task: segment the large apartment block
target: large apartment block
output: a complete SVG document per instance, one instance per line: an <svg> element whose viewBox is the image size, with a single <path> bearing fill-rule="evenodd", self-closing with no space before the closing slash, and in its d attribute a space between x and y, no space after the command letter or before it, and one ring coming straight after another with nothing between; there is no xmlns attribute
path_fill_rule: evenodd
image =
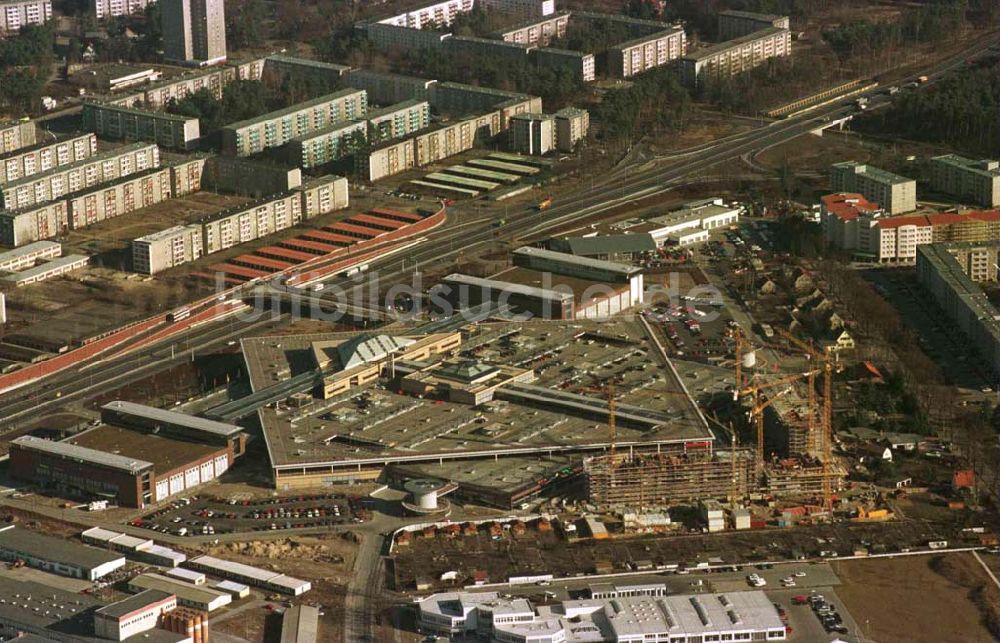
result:
<svg viewBox="0 0 1000 643"><path fill-rule="evenodd" d="M357 89L365 90L370 101L376 104L391 104L398 103L408 100L427 100L430 95L430 88L438 81L434 80L395 74L356 69L349 71L346 76L346 84Z"/></svg>
<svg viewBox="0 0 1000 643"><path fill-rule="evenodd" d="M426 49L439 49L445 41L451 38L451 34L447 32L406 27L388 23L381 22L379 23L371 23L361 26L364 30L367 37L377 49L384 51L389 50L414 51Z"/></svg>
<svg viewBox="0 0 1000 643"><path fill-rule="evenodd" d="M420 30L435 26L449 25L458 14L471 12L474 5L474 0L447 0L443 2L435 3L381 20L380 23Z"/></svg>
<svg viewBox="0 0 1000 643"><path fill-rule="evenodd" d="M916 181L878 168L850 161L833 164L831 172L831 183L834 191L860 193L867 199L880 204L885 211L892 215L914 211L916 207Z"/></svg>
<svg viewBox="0 0 1000 643"><path fill-rule="evenodd" d="M0 34L17 32L25 25L41 25L52 18L52 9L51 0L0 0Z"/></svg>
<svg viewBox="0 0 1000 643"><path fill-rule="evenodd" d="M367 140L368 125L366 121L357 120L341 122L293 139L286 146L286 158L288 162L298 164L305 169L332 162L354 152L359 145Z"/></svg>
<svg viewBox="0 0 1000 643"><path fill-rule="evenodd" d="M32 206L19 210L8 210L0 211L0 244L16 247L64 234L69 228L69 217L68 202L63 199Z"/></svg>
<svg viewBox="0 0 1000 643"><path fill-rule="evenodd" d="M1000 207L1000 162L993 160L974 160L956 155L950 154L931 158L931 187L935 190L967 201L972 204L987 207Z"/></svg>
<svg viewBox="0 0 1000 643"><path fill-rule="evenodd" d="M36 144L36 128L34 123L27 120L22 121L12 121L0 123L0 154L5 154Z"/></svg>
<svg viewBox="0 0 1000 643"><path fill-rule="evenodd" d="M306 220L317 216L348 207L349 203L348 180L343 177L331 175L325 175L307 181L293 190L301 194L301 203L302 219Z"/></svg>
<svg viewBox="0 0 1000 643"><path fill-rule="evenodd" d="M562 69L567 70L582 82L591 82L595 80L595 59L593 54L571 50L547 47L531 49L530 56L536 66L559 70Z"/></svg>
<svg viewBox="0 0 1000 643"><path fill-rule="evenodd" d="M367 119L368 129L368 140L372 142L380 142L395 138L399 138L426 128L430 125L430 107L428 101L409 100L370 112Z"/></svg>
<svg viewBox="0 0 1000 643"><path fill-rule="evenodd" d="M133 268L135 272L152 275L176 266L196 260L203 255L203 233L201 225L179 225L138 238L131 241Z"/></svg>
<svg viewBox="0 0 1000 643"><path fill-rule="evenodd" d="M179 101L200 90L206 89L217 99L221 99L224 86L236 80L258 80L262 78L266 59L261 58L239 63L233 63L206 70L193 71L185 75L156 82L120 98L106 98L104 102L128 107L145 106L155 109L162 109L172 101Z"/></svg>
<svg viewBox="0 0 1000 643"><path fill-rule="evenodd" d="M341 91L314 99L288 108L226 126L222 131L224 153L233 156L247 156L261 152L267 149L281 146L298 137L346 120L364 119L368 112L367 94L364 90L346 89Z"/></svg>
<svg viewBox="0 0 1000 643"><path fill-rule="evenodd" d="M338 86L342 78L351 68L347 66L290 56L277 54L266 57L264 68L264 76L266 80L277 84L289 80L296 80L314 83L325 89L319 91L334 91Z"/></svg>
<svg viewBox="0 0 1000 643"><path fill-rule="evenodd" d="M532 155L544 155L555 149L557 142L557 129L555 116L543 114L523 114L512 117L508 133L511 151Z"/></svg>
<svg viewBox="0 0 1000 643"><path fill-rule="evenodd" d="M718 38L723 41L730 40L751 34L761 30L771 28L790 29L790 22L788 16L784 16L734 10L720 11L718 17Z"/></svg>
<svg viewBox="0 0 1000 643"><path fill-rule="evenodd" d="M144 13L147 6L156 0L90 0L91 12L95 15L98 20L114 17Z"/></svg>
<svg viewBox="0 0 1000 643"><path fill-rule="evenodd" d="M32 176L23 178L0 186L0 207L11 210L19 209L57 199L80 190L159 166L159 150L155 144L134 143Z"/></svg>
<svg viewBox="0 0 1000 643"><path fill-rule="evenodd" d="M81 191L67 196L70 229L80 229L108 219L127 214L139 209L150 206L171 198L170 170L166 168L154 168L133 175L125 176L110 183Z"/></svg>
<svg viewBox="0 0 1000 643"><path fill-rule="evenodd" d="M565 36L570 17L570 12L560 12L553 15L537 19L532 19L496 32L492 36L508 42L524 44L528 45L547 46L552 39Z"/></svg>
<svg viewBox="0 0 1000 643"><path fill-rule="evenodd" d="M791 54L791 35L788 29L771 27L732 40L713 45L693 51L679 60L679 68L683 82L690 86L694 86L706 77L720 78L736 75L753 69L772 58L783 57Z"/></svg>
<svg viewBox="0 0 1000 643"><path fill-rule="evenodd" d="M123 140L155 142L162 147L180 150L191 150L197 146L200 135L199 119L163 112L158 112L91 102L86 102L83 107L83 120L84 128L94 131L103 138Z"/></svg>
<svg viewBox="0 0 1000 643"><path fill-rule="evenodd" d="M948 244L928 244L919 249L916 266L918 282L930 293L952 322L952 327L957 327L976 348L978 353L990 366L996 375L1000 373L1000 313L979 285L968 273Z"/></svg>
<svg viewBox="0 0 1000 643"><path fill-rule="evenodd" d="M95 133L88 133L69 137L57 142L46 142L25 148L0 156L0 185L86 159L96 153L97 145Z"/></svg>
<svg viewBox="0 0 1000 643"><path fill-rule="evenodd" d="M609 66L608 73L614 78L626 78L681 58L686 52L686 37L683 27L675 26L666 30L618 44L610 48L607 53Z"/></svg>
<svg viewBox="0 0 1000 643"><path fill-rule="evenodd" d="M557 145L560 151L568 152L573 150L577 142L585 138L588 134L590 121L588 110L571 107L566 107L555 113L557 131L556 135Z"/></svg>
<svg viewBox="0 0 1000 643"><path fill-rule="evenodd" d="M162 16L164 55L166 59L183 63L203 65L224 62L227 56L225 30L224 0L160 0Z"/></svg>
<svg viewBox="0 0 1000 643"><path fill-rule="evenodd" d="M200 222L203 232L203 247L206 255L257 239L297 224L302 220L301 192L288 192L277 195L273 195L248 204L231 208L211 216Z"/></svg>

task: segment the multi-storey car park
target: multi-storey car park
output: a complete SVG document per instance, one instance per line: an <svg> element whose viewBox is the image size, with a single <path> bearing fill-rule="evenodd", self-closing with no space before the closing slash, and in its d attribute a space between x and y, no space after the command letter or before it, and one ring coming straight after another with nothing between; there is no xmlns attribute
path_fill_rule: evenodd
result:
<svg viewBox="0 0 1000 643"><path fill-rule="evenodd" d="M642 327L632 322L523 323L481 324L468 331L364 336L333 334L244 339L242 345L254 396L224 410L231 415L259 414L277 489L295 489L338 481L374 479L387 467L404 467L415 474L428 466L436 477L468 479L471 495L482 493L473 470L496 471L494 503L504 505L523 498L525 481L510 465L536 458L554 459L532 473L535 494L541 478L559 479L558 471L577 466L584 454L605 452L609 446L607 380L616 380L617 448L659 450L671 445L711 445L715 437L674 372L655 368ZM293 388L311 394L311 402L296 407L258 405L280 387L286 397Z"/></svg>

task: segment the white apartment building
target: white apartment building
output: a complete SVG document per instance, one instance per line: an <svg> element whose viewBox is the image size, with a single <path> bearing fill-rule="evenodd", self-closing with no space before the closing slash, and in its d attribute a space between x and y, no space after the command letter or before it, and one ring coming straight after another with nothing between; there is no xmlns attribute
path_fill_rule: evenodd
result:
<svg viewBox="0 0 1000 643"><path fill-rule="evenodd" d="M154 0L91 0L91 11L99 21L111 17L139 14L143 13L148 5L156 1Z"/></svg>
<svg viewBox="0 0 1000 643"><path fill-rule="evenodd" d="M515 152L532 155L544 155L556 149L557 139L556 119L553 115L539 114L517 114L510 119L509 137L511 150Z"/></svg>
<svg viewBox="0 0 1000 643"><path fill-rule="evenodd" d="M138 273L151 275L162 271L200 258L203 254L202 228L198 225L179 225L131 240L133 270Z"/></svg>
<svg viewBox="0 0 1000 643"><path fill-rule="evenodd" d="M850 161L833 164L831 172L831 184L834 191L860 193L867 199L879 203L891 216L916 210L916 181L875 167Z"/></svg>
<svg viewBox="0 0 1000 643"><path fill-rule="evenodd" d="M679 62L682 80L689 86L695 86L705 77L723 77L736 75L753 69L771 58L787 56L791 54L791 35L788 29L771 27L728 41L702 48L686 55Z"/></svg>
<svg viewBox="0 0 1000 643"><path fill-rule="evenodd" d="M663 31L615 45L608 50L609 74L618 78L627 78L650 69L669 63L684 56L687 48L686 34L682 26L677 25Z"/></svg>
<svg viewBox="0 0 1000 643"><path fill-rule="evenodd" d="M18 32L24 25L39 25L43 24L52 18L52 9L51 0L0 0L0 34Z"/></svg>
<svg viewBox="0 0 1000 643"><path fill-rule="evenodd" d="M993 208L1000 207L1000 162L988 159L974 160L956 155L950 154L931 158L931 185L934 190L965 200L972 204Z"/></svg>

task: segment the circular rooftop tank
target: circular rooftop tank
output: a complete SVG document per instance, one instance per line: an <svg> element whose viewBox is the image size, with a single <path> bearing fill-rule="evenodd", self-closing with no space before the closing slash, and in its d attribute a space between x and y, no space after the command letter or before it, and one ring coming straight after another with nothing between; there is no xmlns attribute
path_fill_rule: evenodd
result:
<svg viewBox="0 0 1000 643"><path fill-rule="evenodd" d="M434 510L438 508L438 492L447 484L442 481L430 479L414 479L407 481L404 485L404 490L411 494L413 498L413 504L423 510Z"/></svg>

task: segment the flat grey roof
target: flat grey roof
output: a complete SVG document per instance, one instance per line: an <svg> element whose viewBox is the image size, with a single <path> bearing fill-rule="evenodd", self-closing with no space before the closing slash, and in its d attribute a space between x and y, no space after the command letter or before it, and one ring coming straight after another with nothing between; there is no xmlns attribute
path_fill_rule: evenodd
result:
<svg viewBox="0 0 1000 643"><path fill-rule="evenodd" d="M54 270L64 268L68 266L76 266L74 269L83 267L89 263L90 256L71 254L60 257L53 258L40 264L2 277L6 281L18 282L42 276Z"/></svg>
<svg viewBox="0 0 1000 643"><path fill-rule="evenodd" d="M289 107L271 112L255 117L224 126L222 130L238 130L250 126L284 117L344 98L361 94L366 94L365 90L348 88L293 105Z"/></svg>
<svg viewBox="0 0 1000 643"><path fill-rule="evenodd" d="M50 636L34 635L15 639L20 643L27 641L84 641L89 642L102 640L92 635L93 609L102 604L87 595L78 594L32 581L22 581L0 575L0 622L16 624L44 631L53 628ZM66 631L75 628L75 635L67 638Z"/></svg>
<svg viewBox="0 0 1000 643"><path fill-rule="evenodd" d="M51 248L57 248L61 249L61 244L51 241L43 240L30 243L12 250L0 252L0 266L15 259Z"/></svg>
<svg viewBox="0 0 1000 643"><path fill-rule="evenodd" d="M105 409L154 421L172 424L227 437L240 433L244 430L239 426L168 410L121 400L115 400L102 406L102 410Z"/></svg>
<svg viewBox="0 0 1000 643"><path fill-rule="evenodd" d="M738 10L725 10L718 13L719 16L730 16L749 19L762 22L773 22L776 20L787 17L782 15L761 13Z"/></svg>
<svg viewBox="0 0 1000 643"><path fill-rule="evenodd" d="M174 594L155 589L148 589L119 601L110 604L97 610L97 613L112 618L121 618L125 616L154 604L162 602L174 596Z"/></svg>
<svg viewBox="0 0 1000 643"><path fill-rule="evenodd" d="M22 436L12 441L13 445L30 450L115 469L122 470L134 475L140 472L153 467L151 462L131 458L75 445L70 443L47 440L31 436Z"/></svg>
<svg viewBox="0 0 1000 643"><path fill-rule="evenodd" d="M523 246L513 251L514 255L530 256L582 267L617 273L628 276L642 272L639 267L611 261L582 257L571 254L527 246Z"/></svg>
<svg viewBox="0 0 1000 643"><path fill-rule="evenodd" d="M570 237L560 240L554 240L558 244L565 244L573 254L585 256L589 255L656 251L656 244L651 235L647 233L633 233L631 234L608 235L589 237Z"/></svg>
<svg viewBox="0 0 1000 643"><path fill-rule="evenodd" d="M197 118L166 112L156 111L116 105L93 100L84 103L83 109L102 109L119 112L126 113L168 121L181 122L197 121Z"/></svg>
<svg viewBox="0 0 1000 643"><path fill-rule="evenodd" d="M16 186L50 178L50 177L71 171L77 168L86 166L90 164L99 164L107 160L117 158L132 153L150 148L155 148L157 144L137 142L119 147L67 164L52 168L44 172L19 178L0 187L0 191L13 191Z"/></svg>
<svg viewBox="0 0 1000 643"><path fill-rule="evenodd" d="M574 300L573 294L559 291L492 279L486 279L458 273L452 273L442 279L442 282L450 282L515 294L559 301Z"/></svg>
<svg viewBox="0 0 1000 643"><path fill-rule="evenodd" d="M286 611L283 617L280 643L316 643L318 635L318 627L319 609L313 606L305 605L296 605Z"/></svg>
<svg viewBox="0 0 1000 643"><path fill-rule="evenodd" d="M12 527L0 531L0 549L20 553L41 559L60 563L70 567L77 567L89 570L119 560L124 561L124 556L102 549L78 544L65 540L25 529Z"/></svg>

